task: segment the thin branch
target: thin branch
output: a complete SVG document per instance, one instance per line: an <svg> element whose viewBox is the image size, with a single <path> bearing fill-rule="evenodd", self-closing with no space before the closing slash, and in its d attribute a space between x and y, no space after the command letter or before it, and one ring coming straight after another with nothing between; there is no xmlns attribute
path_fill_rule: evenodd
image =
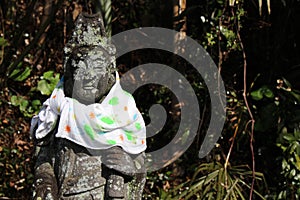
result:
<svg viewBox="0 0 300 200"><path fill-rule="evenodd" d="M41 24L45 24L45 23L47 20L51 15L52 12L53 14L53 9L54 3L50 1L45 1L43 7L43 15L41 19ZM45 29L43 33L42 34L39 39L38 44L40 47L44 42L45 41L47 34L48 29L49 31L50 26L49 24Z"/></svg>
<svg viewBox="0 0 300 200"><path fill-rule="evenodd" d="M218 58L219 56L218 67L218 93L220 102L223 108L225 107L224 104L225 102L222 101L221 95L227 95L225 94L221 94L220 86L221 84L221 75L223 59L223 53L221 47L221 39L222 41L221 34L221 26L223 26L222 19L222 17L220 17L219 20L219 25L217 33L218 39L218 48L219 54ZM225 6L222 11L222 15L221 16L225 13L226 9L226 6Z"/></svg>
<svg viewBox="0 0 300 200"><path fill-rule="evenodd" d="M235 139L239 129L239 125L241 120L241 115L238 120L237 126L235 127L235 131L233 137L232 136L232 141L228 152L224 166L226 176L225 177L226 187L227 185L227 168L229 164L229 161L231 153L233 149L233 146L235 142Z"/></svg>
<svg viewBox="0 0 300 200"><path fill-rule="evenodd" d="M255 178L255 157L253 144L254 140L254 126L255 122L251 109L250 109L247 97L247 59L244 46L240 35L240 30L239 21L235 24L237 24L237 36L242 50L243 60L243 96L244 100L248 113L250 117L251 126L250 135L250 145L252 161L252 182L251 186L249 199L252 200L254 188Z"/></svg>

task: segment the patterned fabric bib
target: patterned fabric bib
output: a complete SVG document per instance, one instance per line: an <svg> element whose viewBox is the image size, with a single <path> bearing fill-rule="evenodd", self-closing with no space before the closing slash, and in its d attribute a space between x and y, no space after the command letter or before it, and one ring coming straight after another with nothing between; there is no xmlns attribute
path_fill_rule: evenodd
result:
<svg viewBox="0 0 300 200"><path fill-rule="evenodd" d="M58 130L55 136L58 137L67 139L87 148L94 149L107 149L113 146L120 146L127 152L133 154L137 154L146 150L146 129L144 121L141 114L138 110L132 95L122 89L118 75L116 72L116 82L113 86L108 94L105 98L102 103L96 103L89 105L85 105L74 99L65 96L63 89L63 82L61 81L56 87L49 98L44 102L41 110L38 115L34 116L31 122L31 134L35 134L35 138L41 139L54 129L60 114ZM33 131L36 126L38 126L35 132Z"/></svg>

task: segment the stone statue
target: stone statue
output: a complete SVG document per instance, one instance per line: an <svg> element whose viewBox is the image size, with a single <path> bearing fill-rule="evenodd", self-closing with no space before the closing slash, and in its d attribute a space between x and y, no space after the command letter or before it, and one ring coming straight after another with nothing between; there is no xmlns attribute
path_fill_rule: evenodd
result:
<svg viewBox="0 0 300 200"><path fill-rule="evenodd" d="M51 120L51 117L46 118L44 124L51 124L51 131L41 136L37 132L41 130L41 121L37 120L38 116L32 120L31 129L31 133L35 142L36 150L35 180L33 191L33 199L62 199L66 200L75 199L130 199L134 200L141 199L144 186L146 179L146 173L144 165L144 152L140 152L132 154L127 152L121 147L117 145L102 149L91 149L66 137L57 137L60 131L70 132L71 127L67 127L62 131L59 124L64 123L63 114L59 114L55 120ZM65 48L64 77L61 87L56 88L63 90L65 96L74 99L81 106L88 105L105 100L116 80L114 74L116 70L115 63L115 48L107 39L102 18L100 14L95 14L91 15L83 13L79 15L75 24L75 28L72 36ZM93 131L87 127L77 130L87 132L89 137L94 138ZM129 140L134 139L130 131L125 131ZM40 120L42 115L46 113L45 109L40 112ZM50 101L55 98L57 96L52 94ZM140 124L136 124L136 128L140 130ZM113 100L107 103L114 104ZM144 145L144 139L140 143ZM49 100L43 104L45 106ZM134 140L135 144L138 140Z"/></svg>

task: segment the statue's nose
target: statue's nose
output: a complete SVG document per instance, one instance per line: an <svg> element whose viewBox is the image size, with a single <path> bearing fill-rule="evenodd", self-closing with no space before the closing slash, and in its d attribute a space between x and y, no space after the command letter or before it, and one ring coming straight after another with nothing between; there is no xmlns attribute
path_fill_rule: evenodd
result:
<svg viewBox="0 0 300 200"><path fill-rule="evenodd" d="M98 87L99 81L98 77L96 78L95 78L93 83L92 84L93 87L96 88Z"/></svg>

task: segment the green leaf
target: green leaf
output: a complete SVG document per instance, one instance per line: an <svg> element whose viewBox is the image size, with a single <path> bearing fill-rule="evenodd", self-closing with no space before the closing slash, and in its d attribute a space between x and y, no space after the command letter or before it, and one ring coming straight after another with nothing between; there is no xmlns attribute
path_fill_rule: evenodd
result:
<svg viewBox="0 0 300 200"><path fill-rule="evenodd" d="M32 104L34 106L40 106L41 104L40 100L36 100L38 99L34 100L33 99Z"/></svg>
<svg viewBox="0 0 300 200"><path fill-rule="evenodd" d="M60 76L60 74L56 74L54 78L54 72L52 71L46 71L41 78L40 82L39 80L37 89L44 95L50 95L52 91L53 91L59 80Z"/></svg>
<svg viewBox="0 0 300 200"><path fill-rule="evenodd" d="M295 165L298 170L300 171L300 159L298 155L297 154L295 155L296 161Z"/></svg>
<svg viewBox="0 0 300 200"><path fill-rule="evenodd" d="M30 74L31 73L31 69L28 67L27 66L23 72L22 73L20 69L18 69L12 70L14 71L10 74L9 78L11 78L16 81L22 81L26 79Z"/></svg>
<svg viewBox="0 0 300 200"><path fill-rule="evenodd" d="M40 80L38 83L37 89L42 93L40 94L46 95L50 95L52 91L54 88L52 88L50 84L45 80Z"/></svg>
<svg viewBox="0 0 300 200"><path fill-rule="evenodd" d="M251 97L255 100L261 100L263 97L263 93L261 88L252 92L251 93Z"/></svg>
<svg viewBox="0 0 300 200"><path fill-rule="evenodd" d="M19 96L14 95L10 98L12 99L10 100L12 105L14 106L18 106L20 102L19 98L17 97Z"/></svg>
<svg viewBox="0 0 300 200"><path fill-rule="evenodd" d="M12 78L18 74L21 70L19 69L14 69L13 71L9 76L9 78Z"/></svg>
<svg viewBox="0 0 300 200"><path fill-rule="evenodd" d="M53 78L54 72L55 71L48 71L43 73L43 78L47 80L51 80Z"/></svg>
<svg viewBox="0 0 300 200"><path fill-rule="evenodd" d="M285 134L284 136L283 134L283 138L288 141L290 142L296 139L295 138L293 135L289 134Z"/></svg>
<svg viewBox="0 0 300 200"><path fill-rule="evenodd" d="M55 83L55 87L56 86L60 79L60 74L56 74L54 78L52 80L53 83Z"/></svg>
<svg viewBox="0 0 300 200"><path fill-rule="evenodd" d="M26 111L27 107L29 103L28 100L26 100L22 98L21 102L20 103L20 110L22 111Z"/></svg>
<svg viewBox="0 0 300 200"><path fill-rule="evenodd" d="M290 88L292 87L291 83L286 79L284 77L282 78L285 84Z"/></svg>
<svg viewBox="0 0 300 200"><path fill-rule="evenodd" d="M282 161L282 169L286 169L288 166L288 164L286 160L284 158Z"/></svg>
<svg viewBox="0 0 300 200"><path fill-rule="evenodd" d="M255 100L261 100L264 96L268 98L274 98L274 94L273 91L266 86L264 86L260 88L259 89L252 92L251 93L252 98Z"/></svg>
<svg viewBox="0 0 300 200"><path fill-rule="evenodd" d="M269 88L265 88L263 91L264 95L268 98L274 98L274 94L273 93Z"/></svg>
<svg viewBox="0 0 300 200"><path fill-rule="evenodd" d="M0 37L0 46L4 46L4 47L8 45L8 43L6 39L2 37Z"/></svg>
<svg viewBox="0 0 300 200"><path fill-rule="evenodd" d="M291 93L294 97L295 98L296 98L299 103L300 101L300 94L295 93L297 92L291 91Z"/></svg>
<svg viewBox="0 0 300 200"><path fill-rule="evenodd" d="M298 155L300 155L300 145L298 145L296 149L297 156Z"/></svg>
<svg viewBox="0 0 300 200"><path fill-rule="evenodd" d="M34 100L30 103L32 104L33 112L37 112L40 108L41 104L40 100Z"/></svg>
<svg viewBox="0 0 300 200"><path fill-rule="evenodd" d="M27 110L28 113L33 113L34 110L33 109L31 105Z"/></svg>

